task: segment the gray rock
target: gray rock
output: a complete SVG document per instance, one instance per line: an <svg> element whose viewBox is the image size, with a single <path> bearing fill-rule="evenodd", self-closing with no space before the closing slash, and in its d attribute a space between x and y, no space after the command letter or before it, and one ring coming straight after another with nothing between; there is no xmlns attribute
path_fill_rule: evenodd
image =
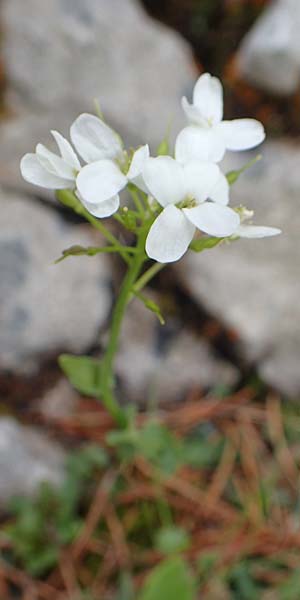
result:
<svg viewBox="0 0 300 600"><path fill-rule="evenodd" d="M10 87L8 102L15 116L1 126L0 181L8 184L21 186L21 178L16 179L18 171L18 161L24 153L33 149L37 141L49 142L48 131L54 128L67 135L72 120L84 111L94 111L94 99L98 98L105 117L124 137L127 145L149 142L155 147L164 136L171 121L175 131L184 124L180 101L181 96L189 91L194 77L192 57L187 45L178 34L148 17L137 0L56 0L45 2L33 0L4 0L1 4L1 21L4 33L3 51Z"/></svg>
<svg viewBox="0 0 300 600"><path fill-rule="evenodd" d="M63 480L65 456L64 452L58 444L31 427L22 426L12 418L0 418L0 505L5 505L13 496L33 496L42 482L47 482L56 486Z"/></svg>
<svg viewBox="0 0 300 600"><path fill-rule="evenodd" d="M238 63L240 72L246 80L268 92L283 95L288 95L298 91L300 80L300 39L299 35L300 21L300 7L299 0L274 0L255 24L243 41L238 53Z"/></svg>
<svg viewBox="0 0 300 600"><path fill-rule="evenodd" d="M187 392L196 388L205 389L210 389L222 386L231 386L236 383L238 375L237 371L232 365L213 355L212 349L206 340L183 330L175 339L171 344L169 350L161 367L157 369L157 386L159 397L162 401L182 399Z"/></svg>
<svg viewBox="0 0 300 600"><path fill-rule="evenodd" d="M0 368L6 368L20 372L36 371L44 354L66 351L83 352L96 341L100 328L106 320L110 306L111 298L109 287L109 266L105 257L72 257L55 266L53 261L61 255L62 250L76 244L87 246L95 244L95 240L84 226L76 227L67 225L55 211L37 204L23 196L10 194L2 191L0 195L1 209L0 254Z"/></svg>
<svg viewBox="0 0 300 600"><path fill-rule="evenodd" d="M208 389L220 385L233 385L237 378L237 371L229 364L213 356L212 351L206 340L184 330L175 331L167 343L159 343L161 335L161 326L156 317L135 299L131 305L125 318L122 333L120 350L116 363L116 370L127 398L139 404L165 403L172 401L182 400L189 390L196 388Z"/></svg>
<svg viewBox="0 0 300 600"><path fill-rule="evenodd" d="M70 384L67 379L63 378L58 380L54 386L45 392L44 396L39 401L37 408L40 414L49 422L67 418L71 416L78 406L80 396Z"/></svg>
<svg viewBox="0 0 300 600"><path fill-rule="evenodd" d="M246 172L232 188L232 205L244 205L255 210L255 223L278 227L283 230L283 234L273 238L258 240L240 240L200 254L191 253L176 267L182 283L196 300L224 323L236 330L240 337L241 350L248 361L256 363L262 376L270 383L289 395L300 394L300 306L299 302L300 290L299 265L300 257L300 169L300 146L285 142L271 142L262 147L263 159L254 167ZM250 156L242 153L226 160L228 170L246 163Z"/></svg>

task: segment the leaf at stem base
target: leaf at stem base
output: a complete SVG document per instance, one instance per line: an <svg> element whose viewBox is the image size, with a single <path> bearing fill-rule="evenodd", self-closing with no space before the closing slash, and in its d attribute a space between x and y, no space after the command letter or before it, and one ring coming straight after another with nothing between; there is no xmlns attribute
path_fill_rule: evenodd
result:
<svg viewBox="0 0 300 600"><path fill-rule="evenodd" d="M58 360L60 367L69 380L72 386L81 393L89 396L99 398L101 390L100 381L100 367L99 360L86 356L80 356L80 357L67 354L61 354Z"/></svg>

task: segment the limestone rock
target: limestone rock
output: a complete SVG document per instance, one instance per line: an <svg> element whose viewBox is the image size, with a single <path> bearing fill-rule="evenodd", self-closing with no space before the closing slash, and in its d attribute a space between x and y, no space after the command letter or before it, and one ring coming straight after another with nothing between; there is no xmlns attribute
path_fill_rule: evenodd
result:
<svg viewBox="0 0 300 600"><path fill-rule="evenodd" d="M65 378L62 378L57 381L55 385L46 391L39 403L38 408L39 413L49 422L58 420L70 417L76 409L78 405L80 397L78 393Z"/></svg>
<svg viewBox="0 0 300 600"><path fill-rule="evenodd" d="M75 227L67 224L54 210L33 202L24 196L1 192L0 271L0 367L19 372L36 371L44 355L61 351L84 352L97 340L99 329L107 318L111 300L109 285L110 274L109 265L105 257L72 257L57 265L53 264L63 250L75 244L92 245L96 242L84 226Z"/></svg>
<svg viewBox="0 0 300 600"><path fill-rule="evenodd" d="M238 63L240 72L245 79L266 91L280 95L288 95L298 91L300 80L300 40L299 36L300 18L300 5L298 0L274 0L267 8L244 39L238 52Z"/></svg>
<svg viewBox="0 0 300 600"><path fill-rule="evenodd" d="M0 505L5 505L13 496L33 496L42 482L46 482L55 485L59 485L63 479L65 455L60 446L55 442L49 439L34 428L21 425L12 418L0 418Z"/></svg>
<svg viewBox="0 0 300 600"><path fill-rule="evenodd" d="M189 253L176 268L182 283L193 297L222 322L235 329L240 338L241 349L248 362L257 364L260 372L266 380L288 394L300 394L300 306L299 302L300 288L299 268L300 254L300 169L300 146L285 142L270 142L262 148L263 159L254 167L245 173L233 187L231 205L244 205L255 210L255 223L278 227L283 230L282 235L267 239L255 240L240 240L199 254ZM227 171L243 165L254 153L230 155L227 161Z"/></svg>
<svg viewBox="0 0 300 600"><path fill-rule="evenodd" d="M163 403L180 400L193 388L208 389L220 385L233 385L237 378L237 371L228 363L214 356L212 350L206 340L198 337L192 333L177 328L164 338L164 332L156 317L137 301L133 301L125 320L122 333L120 350L116 363L116 370L121 382L121 386L125 391L127 399L145 405L153 403Z"/></svg>
<svg viewBox="0 0 300 600"><path fill-rule="evenodd" d="M38 141L49 143L49 129L58 129L67 136L71 121L80 113L94 111L94 98L98 99L106 119L124 137L127 146L149 142L154 148L162 140L171 121L174 132L185 123L179 99L189 91L194 79L194 73L191 53L183 39L178 34L148 17L137 0L52 0L48 3L37 0L4 0L1 4L1 22L3 30L3 51L8 79L10 85L8 103L15 116L1 126L0 182L21 186L21 177L17 178L19 158L27 151L32 151Z"/></svg>

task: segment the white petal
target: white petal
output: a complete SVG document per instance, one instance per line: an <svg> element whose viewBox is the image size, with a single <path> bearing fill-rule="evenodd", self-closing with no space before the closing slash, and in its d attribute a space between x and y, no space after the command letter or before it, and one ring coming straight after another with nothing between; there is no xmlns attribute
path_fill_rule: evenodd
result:
<svg viewBox="0 0 300 600"><path fill-rule="evenodd" d="M120 204L120 199L118 194L109 199L103 202L96 204L92 204L88 202L84 201L84 200L78 192L77 194L83 205L87 210L90 213L94 216L98 218L103 218L108 217L115 213L118 209Z"/></svg>
<svg viewBox="0 0 300 600"><path fill-rule="evenodd" d="M141 147L134 152L131 162L130 167L127 174L128 179L130 180L136 177L141 173L143 168L146 161L149 157L150 153L148 144Z"/></svg>
<svg viewBox="0 0 300 600"><path fill-rule="evenodd" d="M221 121L223 116L223 89L220 80L205 72L198 80L195 86L193 96L193 103L200 111L203 117L205 117L211 124L215 124Z"/></svg>
<svg viewBox="0 0 300 600"><path fill-rule="evenodd" d="M240 225L238 229L233 233L239 237L248 238L258 238L269 237L277 235L281 233L281 229L263 226L244 225Z"/></svg>
<svg viewBox="0 0 300 600"><path fill-rule="evenodd" d="M220 171L219 173L219 177L217 183L209 194L209 198L215 202L219 203L220 204L227 205L229 201L229 197L230 187L227 179L224 174Z"/></svg>
<svg viewBox="0 0 300 600"><path fill-rule="evenodd" d="M97 117L93 115L84 113L77 118L71 127L70 133L72 142L80 156L88 163L108 158L113 159L121 155L122 151L122 147L119 136L107 125Z"/></svg>
<svg viewBox="0 0 300 600"><path fill-rule="evenodd" d="M127 178L123 175L121 171L113 161L107 160L101 160L87 165L81 169L76 181L78 190L84 201L97 205L102 202L108 200L117 194L122 189L127 185Z"/></svg>
<svg viewBox="0 0 300 600"><path fill-rule="evenodd" d="M37 185L44 188L53 189L65 189L73 187L69 180L64 179L58 176L54 175L45 169L42 165L36 154L30 153L24 156L21 161L20 165L21 173L24 179L30 183Z"/></svg>
<svg viewBox="0 0 300 600"><path fill-rule="evenodd" d="M143 171L143 178L150 193L163 207L169 204L175 204L183 200L186 194L185 181L183 167L172 158L168 156L160 156L156 158L149 158L145 164Z"/></svg>
<svg viewBox="0 0 300 600"><path fill-rule="evenodd" d="M204 202L210 195L210 193L216 185L220 176L220 169L215 163L205 163L198 161L193 161L188 163L184 167L184 171L186 179L186 185L188 194L194 198L199 202Z"/></svg>
<svg viewBox="0 0 300 600"><path fill-rule="evenodd" d="M168 205L157 218L150 229L146 242L146 252L149 257L161 263L173 262L181 258L186 251L193 237L196 228L186 219L182 211L173 205Z"/></svg>
<svg viewBox="0 0 300 600"><path fill-rule="evenodd" d="M51 132L55 140L60 151L62 157L71 167L77 171L79 171L81 167L80 163L71 145L58 131L52 130Z"/></svg>
<svg viewBox="0 0 300 600"><path fill-rule="evenodd" d="M265 138L265 132L262 124L258 121L254 119L238 119L230 121L224 121L217 125L217 129L220 133L228 150L237 151L250 149L262 143Z"/></svg>
<svg viewBox="0 0 300 600"><path fill-rule="evenodd" d="M193 160L196 160L212 162L217 162L221 161L225 153L225 144L220 134L213 128L204 129L194 125L192 125L183 129L179 134L176 140L175 149L175 155L176 159L183 164Z"/></svg>
<svg viewBox="0 0 300 600"><path fill-rule="evenodd" d="M129 170L128 169L127 177L130 181L143 191L148 194L148 190L143 178L142 172L145 164L147 160L150 156L149 145L144 145L137 150L133 155Z"/></svg>
<svg viewBox="0 0 300 600"><path fill-rule="evenodd" d="M208 127L209 125L207 121L203 116L201 112L198 107L193 104L189 103L186 97L183 97L181 103L182 101L182 107L188 119L191 124L195 124L204 127Z"/></svg>
<svg viewBox="0 0 300 600"><path fill-rule="evenodd" d="M54 153L46 148L43 144L38 144L36 147L36 153L39 160L45 169L54 175L70 180L71 182L75 181L75 176L74 169L68 164L64 160L64 159Z"/></svg>
<svg viewBox="0 0 300 600"><path fill-rule="evenodd" d="M240 221L238 214L228 207L212 202L206 202L196 207L183 209L183 210L187 218L200 230L212 236L219 237L226 237L231 235L235 232L239 225Z"/></svg>

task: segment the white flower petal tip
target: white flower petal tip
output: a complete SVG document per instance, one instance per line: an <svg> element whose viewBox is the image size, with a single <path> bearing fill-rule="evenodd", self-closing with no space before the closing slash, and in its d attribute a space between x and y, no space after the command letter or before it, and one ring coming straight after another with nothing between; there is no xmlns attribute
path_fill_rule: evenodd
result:
<svg viewBox="0 0 300 600"><path fill-rule="evenodd" d="M74 183L70 179L64 178L47 169L42 162L42 160L36 153L28 153L21 159L20 168L22 176L27 182L37 186L52 190L65 189L71 189L74 187Z"/></svg>
<svg viewBox="0 0 300 600"><path fill-rule="evenodd" d="M36 154L41 165L50 173L64 179L68 180L72 183L75 179L75 172L74 168L67 163L62 157L57 155L51 151L46 148L43 144L37 144L36 149Z"/></svg>
<svg viewBox="0 0 300 600"><path fill-rule="evenodd" d="M143 175L143 170L146 163L150 156L149 146L146 144L134 152L131 162L130 167L127 173L127 177L129 181L135 185L144 192L148 194L149 192L144 180Z"/></svg>
<svg viewBox="0 0 300 600"><path fill-rule="evenodd" d="M22 159L20 165L21 174L26 181L38 186L50 189L74 189L75 185L76 174L81 167L78 159L73 149L67 140L57 131L51 131L60 152L60 156L49 150L42 144L37 144L35 153L28 153Z"/></svg>
<svg viewBox="0 0 300 600"><path fill-rule="evenodd" d="M83 205L90 214L98 218L104 218L109 217L117 211L120 205L120 200L119 195L114 196L111 198L101 203L96 204L92 204L84 200L77 189L76 194Z"/></svg>
<svg viewBox="0 0 300 600"><path fill-rule="evenodd" d="M177 261L183 256L192 240L196 228L186 218L182 211L173 205L168 205L160 214L156 219L151 227L146 240L146 252L149 258L161 263L168 263Z"/></svg>
<svg viewBox="0 0 300 600"><path fill-rule="evenodd" d="M76 171L79 171L81 167L80 161L79 160L70 143L58 132L54 130L51 130L51 133L55 140L60 152L61 156L65 161L68 164Z"/></svg>
<svg viewBox="0 0 300 600"><path fill-rule="evenodd" d="M185 113L188 120L191 124L194 124L199 125L205 127L205 121L199 109L194 105L189 103L186 97L183 97L181 101L182 107Z"/></svg>
<svg viewBox="0 0 300 600"><path fill-rule="evenodd" d="M221 121L223 116L223 92L222 85L219 79L207 73L203 73L199 78L195 85L193 95L193 105L197 107L202 116L211 124L215 124Z"/></svg>
<svg viewBox="0 0 300 600"><path fill-rule="evenodd" d="M116 132L112 130L109 126L100 119L94 115L83 113L75 120L71 127L70 132L72 143L83 160L89 163L103 159L115 159L121 156L123 151L121 141Z"/></svg>
<svg viewBox="0 0 300 600"><path fill-rule="evenodd" d="M150 153L148 143L147 145L142 146L135 151L132 157L131 163L127 175L128 179L132 179L139 175L142 171L147 159L150 157Z"/></svg>
<svg viewBox="0 0 300 600"><path fill-rule="evenodd" d="M81 170L76 181L78 190L83 201L88 203L97 205L110 199L118 194L127 184L127 179L116 164L110 160L101 160L85 166Z"/></svg>
<svg viewBox="0 0 300 600"><path fill-rule="evenodd" d="M215 237L228 237L234 234L239 226L240 222L239 215L233 210L226 206L212 202L206 202L196 207L183 209L183 211L188 220L196 226L201 231Z"/></svg>
<svg viewBox="0 0 300 600"><path fill-rule="evenodd" d="M283 232L279 228L275 228L264 226L244 225L240 225L234 234L235 235L242 238L256 239L275 236L280 234Z"/></svg>
<svg viewBox="0 0 300 600"><path fill-rule="evenodd" d="M265 138L265 131L263 125L258 121L254 119L248 119L238 119L230 121L223 121L217 126L217 130L223 138L225 145L228 150L235 151L247 150L257 146L263 142Z"/></svg>

